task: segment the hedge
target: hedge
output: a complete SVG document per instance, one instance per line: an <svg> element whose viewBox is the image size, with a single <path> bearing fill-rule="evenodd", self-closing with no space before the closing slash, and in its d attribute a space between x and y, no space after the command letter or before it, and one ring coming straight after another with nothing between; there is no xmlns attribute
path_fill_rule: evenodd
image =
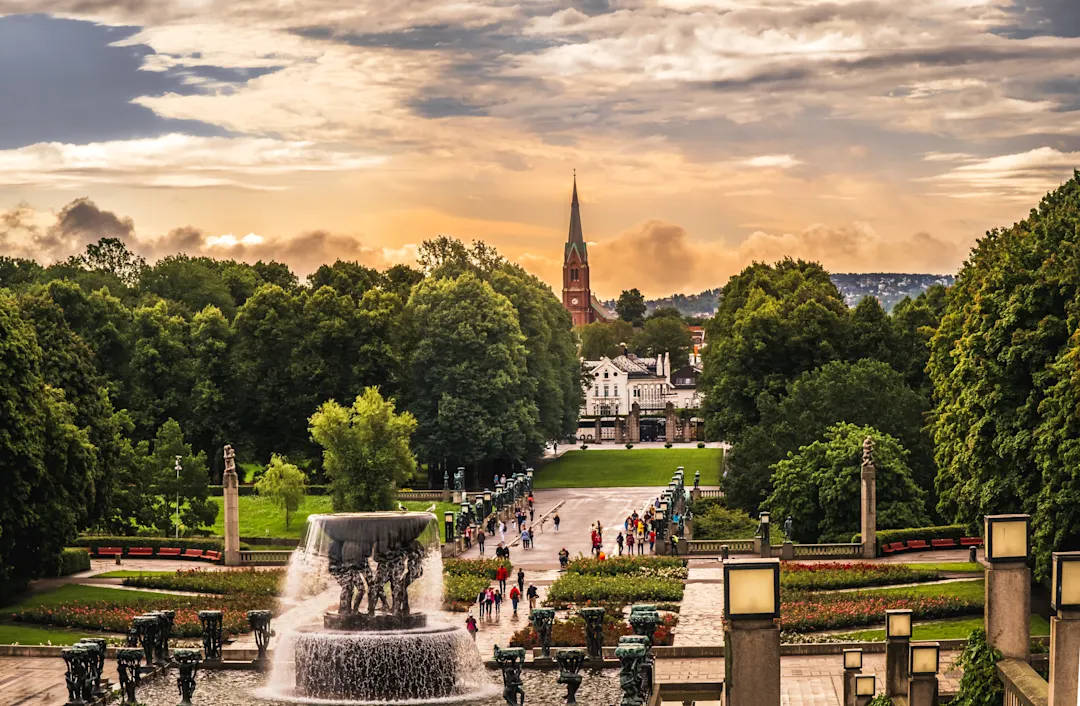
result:
<svg viewBox="0 0 1080 706"><path fill-rule="evenodd" d="M155 549L163 547L223 551L224 540L220 538L194 537L181 538L128 536L86 536L77 538L71 542L72 546L89 548L108 547L120 547L126 550L135 547L147 547ZM245 550L251 549L248 544L241 542L240 549Z"/></svg>
<svg viewBox="0 0 1080 706"><path fill-rule="evenodd" d="M310 496L316 496L331 495L330 485L314 485L306 485L306 494ZM238 496L255 496L257 493L253 484L242 484L238 486ZM222 497L224 493L222 485L208 485L209 496Z"/></svg>
<svg viewBox="0 0 1080 706"><path fill-rule="evenodd" d="M488 580L495 580L497 569L504 566L509 573L514 568L509 560L489 559L470 559L448 558L443 560L443 572L448 575L457 576L473 576L482 577Z"/></svg>
<svg viewBox="0 0 1080 706"><path fill-rule="evenodd" d="M74 548L65 548L61 554L59 576L64 576L90 570L91 568L90 556L87 550L81 547Z"/></svg>
<svg viewBox="0 0 1080 706"><path fill-rule="evenodd" d="M258 570L251 568L246 570L226 571L210 571L196 570L180 571L170 574L146 574L124 578L123 585L135 587L239 596L277 596L285 575L285 570Z"/></svg>
<svg viewBox="0 0 1080 706"><path fill-rule="evenodd" d="M965 525L940 526L886 530L879 530L876 535L879 548L886 544L915 540L923 540L928 542L934 539L958 539L962 537L971 536ZM852 543L861 543L861 533L856 533L852 539Z"/></svg>

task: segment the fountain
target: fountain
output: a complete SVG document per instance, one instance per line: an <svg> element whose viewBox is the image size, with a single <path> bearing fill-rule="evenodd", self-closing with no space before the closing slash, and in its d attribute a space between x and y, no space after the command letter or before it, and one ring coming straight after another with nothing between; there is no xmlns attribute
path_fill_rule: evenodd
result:
<svg viewBox="0 0 1080 706"><path fill-rule="evenodd" d="M490 694L494 686L486 679L478 651L463 627L439 623L417 608L440 609L442 595L438 524L432 513L384 512L309 516L305 541L289 566L285 598L298 604L292 614L320 618L322 625L302 624L282 627L266 698L304 703L319 700L385 703L412 700L470 700ZM427 574L429 581L418 581Z"/></svg>

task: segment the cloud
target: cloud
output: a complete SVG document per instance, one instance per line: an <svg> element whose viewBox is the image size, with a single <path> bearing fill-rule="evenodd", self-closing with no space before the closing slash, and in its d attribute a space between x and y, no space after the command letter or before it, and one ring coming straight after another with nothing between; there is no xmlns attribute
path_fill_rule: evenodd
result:
<svg viewBox="0 0 1080 706"><path fill-rule="evenodd" d="M750 167L775 168L779 168L784 169L794 167L801 162L790 155L782 154L777 155L766 155L750 158L743 161L743 164Z"/></svg>
<svg viewBox="0 0 1080 706"><path fill-rule="evenodd" d="M1046 192L1069 178L1074 170L1080 167L1080 152L1062 152L1051 147L1045 146L1025 152L969 161L947 172L930 177L925 180L944 190L945 194L960 198L989 198L1008 199L1034 203Z"/></svg>
<svg viewBox="0 0 1080 706"><path fill-rule="evenodd" d="M89 183L152 187L193 188L214 186L253 189L275 189L274 179L291 173L317 171L347 171L365 168L381 163L383 157L328 150L306 142L244 137L198 137L170 133L160 137L84 144L40 143L16 149L0 150L0 186L35 186L51 188L77 188Z"/></svg>

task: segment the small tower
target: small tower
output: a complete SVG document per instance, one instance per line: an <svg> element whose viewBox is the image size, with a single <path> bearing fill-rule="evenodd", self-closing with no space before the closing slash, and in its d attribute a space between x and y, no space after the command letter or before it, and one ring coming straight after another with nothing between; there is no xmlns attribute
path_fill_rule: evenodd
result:
<svg viewBox="0 0 1080 706"><path fill-rule="evenodd" d="M592 297L590 285L587 247L583 237L575 171L571 207L571 213L568 239L564 251L563 284L563 305L571 314L575 326L588 324L596 320L591 303Z"/></svg>

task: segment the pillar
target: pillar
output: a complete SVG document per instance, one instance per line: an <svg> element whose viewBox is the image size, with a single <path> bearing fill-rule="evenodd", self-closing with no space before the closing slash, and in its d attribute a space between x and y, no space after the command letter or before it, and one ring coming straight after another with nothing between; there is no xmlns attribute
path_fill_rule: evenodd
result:
<svg viewBox="0 0 1080 706"><path fill-rule="evenodd" d="M599 416L595 419L594 426L594 443L600 444L602 439L602 421Z"/></svg>
<svg viewBox="0 0 1080 706"><path fill-rule="evenodd" d="M665 407L665 418L666 420L665 435L667 442L676 442L676 424L674 403L668 402Z"/></svg>
<svg viewBox="0 0 1080 706"><path fill-rule="evenodd" d="M727 677L724 682L725 697L724 702L727 706L780 706L781 700L780 681L780 630L773 620L733 620L725 625L725 660Z"/></svg>
<svg viewBox="0 0 1080 706"><path fill-rule="evenodd" d="M640 443L640 407L639 403L635 402L631 405L631 409L628 422L629 426L628 433L628 439L630 443Z"/></svg>
<svg viewBox="0 0 1080 706"><path fill-rule="evenodd" d="M224 449L225 469L223 476L224 522L225 539L224 544L224 562L226 566L237 566L241 565L240 554L239 523L238 490L238 477L235 470L235 455L231 445L226 445Z"/></svg>
<svg viewBox="0 0 1080 706"><path fill-rule="evenodd" d="M842 700L842 706L854 706L856 697L855 694L855 679L861 670L845 669L843 675L843 680L842 687L843 691Z"/></svg>
<svg viewBox="0 0 1080 706"><path fill-rule="evenodd" d="M872 458L873 442L868 436L864 441L863 450L863 459L861 473L861 527L862 555L864 559L872 559L876 557L876 470Z"/></svg>
<svg viewBox="0 0 1080 706"><path fill-rule="evenodd" d="M905 697L908 693L910 676L909 669L909 658L910 638L888 638L886 642L886 667L885 692L890 698Z"/></svg>
<svg viewBox="0 0 1080 706"><path fill-rule="evenodd" d="M938 706L938 680L936 674L930 675L923 675L921 674L912 676L909 682L907 696L908 702L908 706Z"/></svg>
<svg viewBox="0 0 1080 706"><path fill-rule="evenodd" d="M1078 669L1080 669L1080 611L1059 609L1056 616L1051 617L1049 703L1053 706L1057 704L1078 704Z"/></svg>
<svg viewBox="0 0 1080 706"><path fill-rule="evenodd" d="M988 643L999 650L1005 658L1013 658L1026 662L1030 661L1030 627L1031 573L1024 562L991 563L987 562L985 576L985 619Z"/></svg>

